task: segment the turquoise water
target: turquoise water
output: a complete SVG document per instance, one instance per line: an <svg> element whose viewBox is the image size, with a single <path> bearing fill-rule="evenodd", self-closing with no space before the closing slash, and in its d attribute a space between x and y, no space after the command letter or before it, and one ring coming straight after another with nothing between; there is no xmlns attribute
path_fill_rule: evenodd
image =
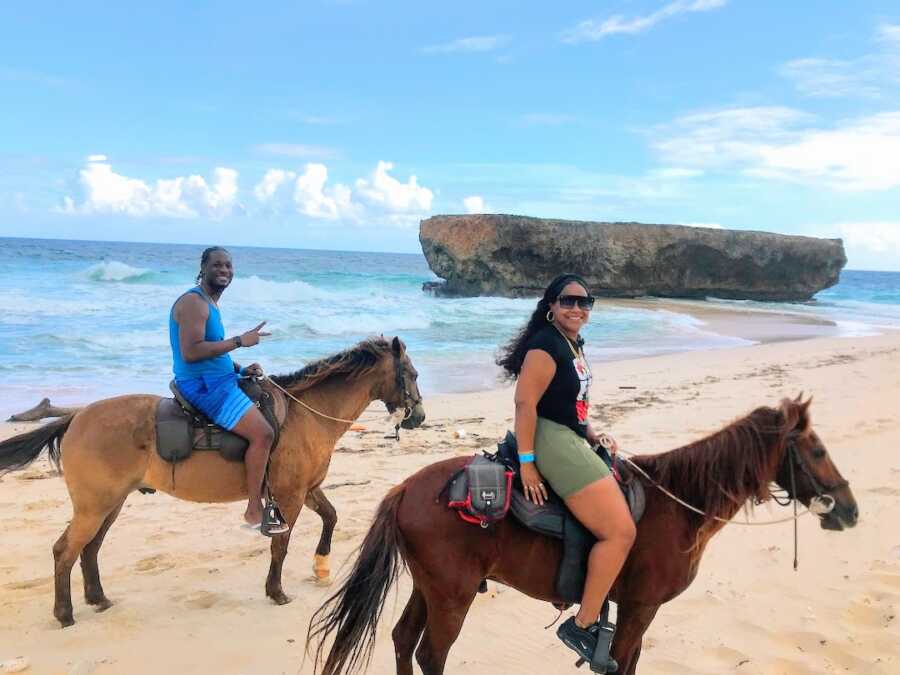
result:
<svg viewBox="0 0 900 675"><path fill-rule="evenodd" d="M165 393L172 367L167 334L168 309L177 297L193 284L202 247L194 246L0 238L0 418L31 405L45 394L60 404L85 402L109 395L131 392ZM340 252L232 247L236 276L220 302L228 334L237 334L266 319L273 335L258 347L238 352L235 358L244 363L259 361L272 374L297 369L306 362L340 350L372 334L398 335L406 342L420 374L423 393L484 389L497 385L494 353L528 317L535 300L494 298L439 299L421 292L422 282L436 279L421 255ZM713 334L699 320L671 311L605 306L600 302L585 333L591 359L599 361L662 353L721 348L749 344L746 340ZM820 294L814 303L787 305L722 302L728 306L765 311L776 309L824 317L836 322L846 336L875 334L885 327L900 327L900 273L845 271L839 285Z"/></svg>

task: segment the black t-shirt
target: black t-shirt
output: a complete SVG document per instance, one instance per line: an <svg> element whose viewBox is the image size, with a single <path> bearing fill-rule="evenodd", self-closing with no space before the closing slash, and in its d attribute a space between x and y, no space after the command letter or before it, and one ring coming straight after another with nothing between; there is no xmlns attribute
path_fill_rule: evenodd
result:
<svg viewBox="0 0 900 675"><path fill-rule="evenodd" d="M591 380L590 368L585 359L577 360L572 351L577 347L551 324L541 329L530 338L527 344L528 351L535 349L542 350L551 356L556 364L556 373L538 403L536 412L540 416L570 428L579 435L586 438L588 417L589 391Z"/></svg>

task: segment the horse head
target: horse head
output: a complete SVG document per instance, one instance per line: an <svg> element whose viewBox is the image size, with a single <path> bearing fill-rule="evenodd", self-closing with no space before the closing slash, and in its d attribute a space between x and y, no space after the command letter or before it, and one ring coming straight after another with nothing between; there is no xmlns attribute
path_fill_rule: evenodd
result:
<svg viewBox="0 0 900 675"><path fill-rule="evenodd" d="M405 345L397 336L391 342L390 358L384 359L381 366L383 370L382 387L377 397L384 402L389 412L402 411L403 416L400 426L405 429L413 429L418 427L425 421L425 413L420 392L417 385L418 374L407 354Z"/></svg>
<svg viewBox="0 0 900 675"><path fill-rule="evenodd" d="M818 516L823 529L839 531L856 525L858 518L857 504L847 482L836 467L823 443L811 426L809 412L811 398L803 402L802 394L795 399L783 399L779 413L782 420L783 450L775 481L792 498L796 499Z"/></svg>

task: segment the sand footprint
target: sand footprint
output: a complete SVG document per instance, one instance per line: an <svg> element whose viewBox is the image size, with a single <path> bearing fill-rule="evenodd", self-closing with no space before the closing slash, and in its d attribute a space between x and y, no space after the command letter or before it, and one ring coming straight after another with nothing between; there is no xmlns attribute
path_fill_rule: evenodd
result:
<svg viewBox="0 0 900 675"><path fill-rule="evenodd" d="M11 582L4 585L3 588L10 590L26 590L50 584L53 579L51 576L48 576L15 582Z"/></svg>
<svg viewBox="0 0 900 675"><path fill-rule="evenodd" d="M166 554L159 554L147 557L140 560L135 563L135 570L138 572L153 574L157 574L175 567L176 563L172 557Z"/></svg>

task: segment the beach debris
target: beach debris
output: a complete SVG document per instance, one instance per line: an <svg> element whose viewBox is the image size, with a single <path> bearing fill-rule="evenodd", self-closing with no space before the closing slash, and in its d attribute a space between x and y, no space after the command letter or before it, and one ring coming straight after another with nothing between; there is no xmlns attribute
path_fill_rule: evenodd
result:
<svg viewBox="0 0 900 675"><path fill-rule="evenodd" d="M0 669L4 673L17 673L22 672L30 668L30 660L26 657L21 656L0 662Z"/></svg>
<svg viewBox="0 0 900 675"><path fill-rule="evenodd" d="M369 484L372 480L364 480L360 481L347 481L339 483L334 483L323 486L323 489L332 489L341 487L352 486L360 486Z"/></svg>
<svg viewBox="0 0 900 675"><path fill-rule="evenodd" d="M358 424L355 423L350 426L350 431L366 431L367 429L366 425Z"/></svg>
<svg viewBox="0 0 900 675"><path fill-rule="evenodd" d="M45 397L35 406L21 413L15 414L8 418L9 422L37 421L49 417L62 417L74 413L80 409L76 407L58 407L51 404L50 399Z"/></svg>
<svg viewBox="0 0 900 675"><path fill-rule="evenodd" d="M465 439L467 435L466 429L462 428L457 428L454 433L454 437L458 439Z"/></svg>

